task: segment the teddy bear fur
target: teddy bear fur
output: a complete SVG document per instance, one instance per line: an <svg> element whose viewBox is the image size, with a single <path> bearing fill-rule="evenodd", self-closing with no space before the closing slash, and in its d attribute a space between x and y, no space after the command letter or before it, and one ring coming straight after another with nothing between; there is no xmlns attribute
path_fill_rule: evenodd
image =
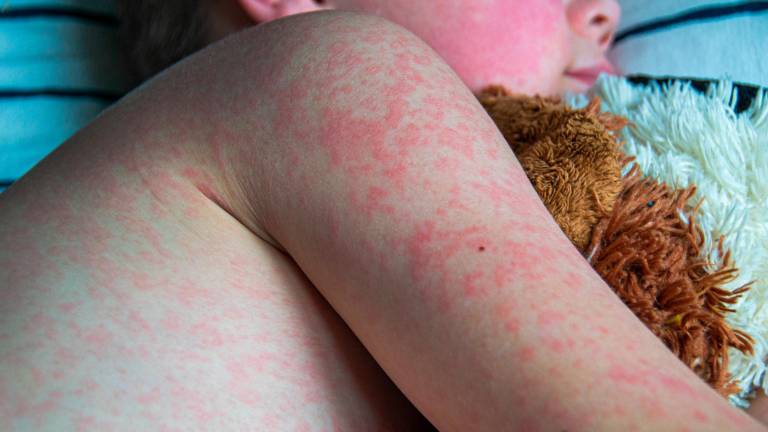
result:
<svg viewBox="0 0 768 432"><path fill-rule="evenodd" d="M696 222L697 207L689 202L696 188L674 189L643 176L636 164L622 174L632 161L621 152L616 132L629 123L621 117L599 112L599 100L595 99L584 109L571 109L557 99L516 95L501 87L489 87L477 96L512 148L535 189L559 226L611 288L647 327L674 353L700 377L725 397L738 392L739 384L728 374L728 348L733 348L751 354L753 340L746 332L733 328L724 320L732 305L749 289L750 283L734 291L722 290L722 285L734 279L737 270L726 251L721 251L722 260L717 263L706 262L699 256L704 234Z"/></svg>

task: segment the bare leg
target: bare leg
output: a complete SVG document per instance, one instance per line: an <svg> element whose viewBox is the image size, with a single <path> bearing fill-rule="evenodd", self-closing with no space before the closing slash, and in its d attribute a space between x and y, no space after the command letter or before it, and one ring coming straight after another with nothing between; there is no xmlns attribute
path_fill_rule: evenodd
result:
<svg viewBox="0 0 768 432"><path fill-rule="evenodd" d="M277 250L288 253L412 402L442 430L762 430L750 417L728 406L657 341L589 268L550 219L500 135L469 92L434 53L406 32L374 18L328 12L281 20L227 40L168 73L128 99L75 139L0 200L0 242L15 245L1 254L4 287L0 328L0 407L14 422L35 421L51 429L79 414L80 421L136 429L128 420L141 413L145 425L207 425L212 429L262 421L278 422L279 428L339 423L340 429L361 430L412 425L419 420L349 336L322 308L298 269Z"/></svg>

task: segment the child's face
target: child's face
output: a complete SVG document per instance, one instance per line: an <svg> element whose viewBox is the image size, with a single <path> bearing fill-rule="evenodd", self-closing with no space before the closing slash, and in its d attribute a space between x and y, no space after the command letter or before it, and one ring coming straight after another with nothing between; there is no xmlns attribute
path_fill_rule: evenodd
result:
<svg viewBox="0 0 768 432"><path fill-rule="evenodd" d="M612 68L604 56L619 18L620 10L615 0L451 0L429 1L403 0L336 0L343 9L359 10L377 14L398 23L416 34L432 46L454 69L471 89L476 91L489 84L501 84L517 92L553 95L569 91L582 91L589 87L601 71L610 72Z"/></svg>

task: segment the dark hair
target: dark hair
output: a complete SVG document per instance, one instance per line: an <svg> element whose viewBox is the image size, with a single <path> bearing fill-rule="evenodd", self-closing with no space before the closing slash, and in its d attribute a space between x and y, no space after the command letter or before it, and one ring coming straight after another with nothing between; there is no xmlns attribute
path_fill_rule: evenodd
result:
<svg viewBox="0 0 768 432"><path fill-rule="evenodd" d="M181 59L204 47L206 43L205 9L201 0L119 0L118 11L121 20L120 35L131 65L141 80L149 78Z"/></svg>

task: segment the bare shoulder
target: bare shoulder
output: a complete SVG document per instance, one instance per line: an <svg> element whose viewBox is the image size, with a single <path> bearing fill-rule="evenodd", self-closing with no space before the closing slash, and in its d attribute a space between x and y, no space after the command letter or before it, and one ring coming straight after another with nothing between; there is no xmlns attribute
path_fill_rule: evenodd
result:
<svg viewBox="0 0 768 432"><path fill-rule="evenodd" d="M381 20L352 14L322 13L292 18L231 37L165 72L125 98L65 144L0 197L0 327L0 429L11 429L16 421L37 429L53 427L114 430L128 418L144 430L168 426L217 430L263 424L276 431L311 424L354 430L409 430L424 422L291 259L275 249L265 225L281 193L280 177L291 177L290 155L309 151L300 145L287 154L285 144L307 129L285 125L302 123L304 114L328 103L314 99L312 90L323 84L298 78L309 72L328 82L338 68L323 61L338 49L338 61L346 62L345 48L321 33L332 28L337 41L352 41L357 28L393 28ZM295 193L278 205L290 205Z"/></svg>

